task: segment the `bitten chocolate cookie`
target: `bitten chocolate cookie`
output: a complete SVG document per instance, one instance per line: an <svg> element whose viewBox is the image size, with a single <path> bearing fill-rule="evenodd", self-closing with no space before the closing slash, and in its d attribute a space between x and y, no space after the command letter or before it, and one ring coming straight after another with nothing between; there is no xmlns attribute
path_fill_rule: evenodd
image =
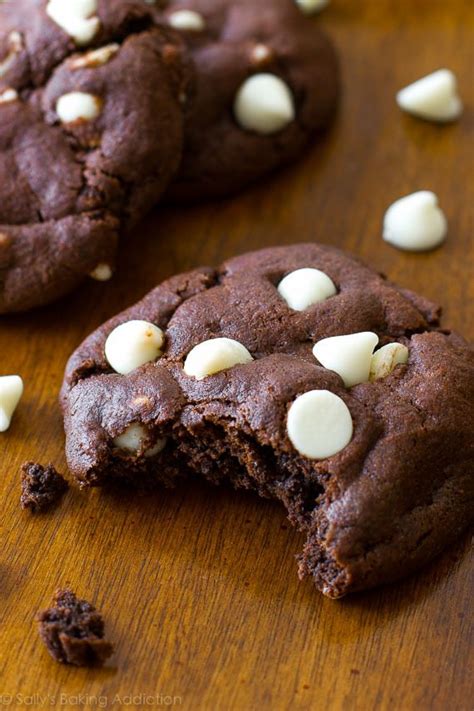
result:
<svg viewBox="0 0 474 711"><path fill-rule="evenodd" d="M157 202L179 165L183 136L183 103L191 70L180 38L172 29L155 27L147 3L106 0L82 2L18 0L0 6L0 179L3 191L0 206L0 312L20 310L46 303L69 291L88 274L102 281L111 276L119 233L128 229Z"/></svg>
<svg viewBox="0 0 474 711"><path fill-rule="evenodd" d="M329 124L335 112L339 89L337 60L332 44L293 0L172 0L166 12L167 22L181 32L190 49L196 66L197 82L194 101L190 103L186 122L184 156L179 175L168 194L173 201L192 201L231 194L300 156L315 135Z"/></svg>
<svg viewBox="0 0 474 711"><path fill-rule="evenodd" d="M224 480L283 502L292 523L308 536L298 567L301 576L311 575L321 591L333 598L393 580L419 568L458 536L473 518L474 480L474 353L461 337L439 328L439 307L408 291L397 287L350 256L328 246L306 245L268 249L230 260L219 269L200 269L165 281L140 302L101 327L82 344L69 360L62 392L69 467L81 485L104 485L119 480L139 485L153 481L171 485L178 477L196 473L215 483Z"/></svg>

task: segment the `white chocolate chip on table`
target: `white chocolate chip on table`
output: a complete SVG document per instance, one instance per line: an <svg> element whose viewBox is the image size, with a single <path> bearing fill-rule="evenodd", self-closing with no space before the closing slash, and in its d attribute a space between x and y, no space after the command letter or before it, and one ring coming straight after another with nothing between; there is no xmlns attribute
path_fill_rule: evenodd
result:
<svg viewBox="0 0 474 711"><path fill-rule="evenodd" d="M63 124L73 123L77 121L89 121L93 120L99 116L101 112L102 102L99 97L86 93L77 91L68 93L60 97L56 104L56 113Z"/></svg>
<svg viewBox="0 0 474 711"><path fill-rule="evenodd" d="M22 396L24 389L23 382L20 376L15 375L9 376L0 376L0 432L6 432L10 426L12 417Z"/></svg>
<svg viewBox="0 0 474 711"><path fill-rule="evenodd" d="M159 438L154 445L144 449L145 444L149 438L148 432L142 424L138 423L131 423L124 431L124 432L113 439L113 444L115 448L135 456L140 454L146 458L150 458L160 453L166 445L166 438Z"/></svg>
<svg viewBox="0 0 474 711"><path fill-rule="evenodd" d="M383 240L401 249L412 251L423 251L435 248L445 240L447 233L447 219L439 206L437 197L432 191L418 191L394 202L386 212L383 225Z"/></svg>
<svg viewBox="0 0 474 711"><path fill-rule="evenodd" d="M51 0L47 3L46 12L51 19L73 39L78 46L86 45L93 40L100 28L100 19L96 14L98 10L98 4L97 0Z"/></svg>
<svg viewBox="0 0 474 711"><path fill-rule="evenodd" d="M236 95L234 105L234 114L238 124L245 130L252 131L262 135L270 135L281 131L295 120L295 109L293 96L288 86L282 79L271 73L259 73L250 77L243 82Z"/></svg>
<svg viewBox="0 0 474 711"><path fill-rule="evenodd" d="M370 366L373 351L379 340L378 336L372 332L361 332L352 334L325 338L316 343L313 349L313 354L322 366L337 373L342 379L347 388L369 380Z"/></svg>
<svg viewBox="0 0 474 711"><path fill-rule="evenodd" d="M371 358L369 379L372 381L387 377L395 368L398 364L407 364L409 356L409 350L407 346L399 343L389 343L376 351Z"/></svg>
<svg viewBox="0 0 474 711"><path fill-rule="evenodd" d="M320 11L329 5L330 0L294 0L300 9L306 14L312 14Z"/></svg>
<svg viewBox="0 0 474 711"><path fill-rule="evenodd" d="M463 107L462 102L458 94L456 77L449 69L441 69L422 78L399 91L396 98L399 107L405 111L423 119L442 123L454 121L461 115Z"/></svg>
<svg viewBox="0 0 474 711"><path fill-rule="evenodd" d="M194 347L187 356L184 365L184 372L189 376L201 380L205 378L238 365L246 364L252 362L253 358L247 349L239 342L229 338L215 338L201 343Z"/></svg>
<svg viewBox="0 0 474 711"><path fill-rule="evenodd" d="M161 356L165 337L163 331L154 324L141 320L132 320L124 323L115 328L109 335L105 344L105 356L111 367L118 373L125 375L148 362L153 362Z"/></svg>
<svg viewBox="0 0 474 711"><path fill-rule="evenodd" d="M310 459L323 459L333 456L345 448L352 439L353 431L353 424L351 414L345 402L337 395L327 390L311 390L296 398L289 408L287 420L287 430L289 438L295 449L302 455Z"/></svg>
<svg viewBox="0 0 474 711"><path fill-rule="evenodd" d="M195 32L203 31L206 26L204 19L199 13L191 10L179 10L172 13L168 16L168 22L170 26L177 30Z"/></svg>
<svg viewBox="0 0 474 711"><path fill-rule="evenodd" d="M337 289L331 279L323 272L317 269L311 268L301 268L290 273L282 279L278 286L278 291L280 295L287 303L290 308L297 311L302 311L317 303L324 301L337 293Z"/></svg>

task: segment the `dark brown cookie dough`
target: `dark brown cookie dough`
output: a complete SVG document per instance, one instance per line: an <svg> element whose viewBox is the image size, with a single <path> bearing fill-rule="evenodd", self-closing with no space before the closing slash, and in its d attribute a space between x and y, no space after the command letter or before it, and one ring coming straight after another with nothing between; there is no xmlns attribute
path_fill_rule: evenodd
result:
<svg viewBox="0 0 474 711"><path fill-rule="evenodd" d="M50 654L56 661L77 666L100 666L113 654L113 645L104 639L104 622L101 616L91 604L84 600L78 599L70 589L57 591L53 599L52 606L38 615L39 633Z"/></svg>
<svg viewBox="0 0 474 711"><path fill-rule="evenodd" d="M35 462L27 462L22 466L21 481L21 491L20 504L23 509L28 509L35 513L48 509L59 502L65 492L68 488L68 483L56 470L52 464L45 467Z"/></svg>
<svg viewBox="0 0 474 711"><path fill-rule="evenodd" d="M267 174L299 157L317 133L329 124L335 112L339 90L338 67L335 52L330 41L318 28L313 19L303 14L293 0L180 0L172 0L166 11L167 21L172 22L177 13L192 10L202 19L202 28L180 30L190 49L196 66L197 82L194 99L190 104L186 123L184 156L179 175L168 196L174 201L193 201L232 194ZM237 93L247 79L258 74L269 74L281 78L291 92L295 120L289 120L279 129L266 135L240 125L233 110ZM196 25L196 20L178 14L177 26Z"/></svg>
<svg viewBox="0 0 474 711"><path fill-rule="evenodd" d="M154 479L169 486L177 477L198 473L212 482L228 481L283 502L292 523L308 535L299 568L301 576L311 575L322 592L334 598L395 579L419 568L448 544L472 521L474 490L474 365L473 350L458 336L439 328L439 307L395 285L346 254L329 247L307 244L259 251L227 261L219 270L201 269L166 281L133 307L104 324L77 349L68 363L62 393L69 467L81 485L104 485L121 479L136 484ZM313 460L299 452L288 434L288 413L297 398L311 390L326 390L339 397L348 409L354 428L349 442L332 456ZM380 347L395 342L408 348L408 361L380 379L346 388L339 374L321 366L311 351L314 344L324 338L368 331L378 334ZM104 353L109 336L119 325L142 319L151 325L146 338L156 337L161 356L124 375L113 371ZM253 359L199 380L185 373L183 365L194 346L219 336L236 340L248 350ZM335 294L300 311L292 309L276 288L287 274L304 267L320 270L334 282Z"/></svg>
<svg viewBox="0 0 474 711"><path fill-rule="evenodd" d="M122 43L130 34L137 34L150 28L158 19L157 11L166 7L166 0L149 3L144 0L90 0L86 19L80 16L80 4L66 0L9 0L0 4L0 81L18 89L43 86L48 80L53 69L74 52L100 48L112 42ZM69 6L72 12L67 12Z"/></svg>
<svg viewBox="0 0 474 711"><path fill-rule="evenodd" d="M179 165L182 144L183 104L191 71L180 38L171 29L155 27L146 3L100 0L97 13L98 31L85 45L78 46L61 26L46 14L47 2L17 2L0 6L0 96L0 180L3 188L0 206L0 312L20 310L46 303L69 291L89 273L102 280L111 274L119 233L132 227L158 200ZM139 14L138 6L147 10Z"/></svg>

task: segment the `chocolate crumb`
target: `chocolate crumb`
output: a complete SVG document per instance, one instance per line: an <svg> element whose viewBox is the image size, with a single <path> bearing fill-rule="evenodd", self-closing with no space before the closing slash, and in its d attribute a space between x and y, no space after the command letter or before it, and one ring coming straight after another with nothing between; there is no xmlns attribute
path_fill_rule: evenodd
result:
<svg viewBox="0 0 474 711"><path fill-rule="evenodd" d="M78 666L100 666L113 654L113 645L104 639L104 622L102 617L92 605L85 600L78 599L73 591L69 589L60 589L54 595L52 607L38 614L39 633L51 656L58 662Z"/></svg>
<svg viewBox="0 0 474 711"><path fill-rule="evenodd" d="M45 467L35 462L27 462L22 465L21 484L21 496L20 501L22 509L29 509L34 513L43 511L57 503L61 498L69 486L67 482L56 470L52 464Z"/></svg>

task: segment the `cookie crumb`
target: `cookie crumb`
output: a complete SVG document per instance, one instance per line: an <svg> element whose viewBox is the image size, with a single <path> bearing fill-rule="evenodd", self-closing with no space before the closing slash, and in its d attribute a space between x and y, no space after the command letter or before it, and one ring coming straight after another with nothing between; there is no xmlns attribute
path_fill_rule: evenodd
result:
<svg viewBox="0 0 474 711"><path fill-rule="evenodd" d="M73 591L69 589L59 589L55 594L50 608L39 613L37 620L39 624L39 633L51 656L58 662L78 666L100 666L113 654L113 645L104 639L104 622L102 617L93 605L84 600L78 599Z"/></svg>
<svg viewBox="0 0 474 711"><path fill-rule="evenodd" d="M21 484L22 491L20 501L22 509L29 509L34 513L43 511L51 507L59 501L69 486L67 482L56 470L52 464L44 467L40 464L33 462L27 462L22 465Z"/></svg>

